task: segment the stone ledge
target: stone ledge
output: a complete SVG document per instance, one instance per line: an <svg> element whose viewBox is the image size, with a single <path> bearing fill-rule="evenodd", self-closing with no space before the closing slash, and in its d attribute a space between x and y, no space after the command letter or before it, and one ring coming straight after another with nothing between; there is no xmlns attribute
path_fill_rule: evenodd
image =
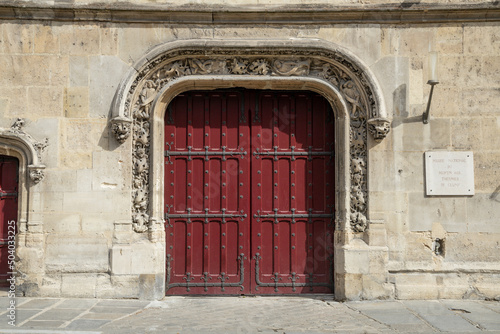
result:
<svg viewBox="0 0 500 334"><path fill-rule="evenodd" d="M85 21L132 23L149 23L208 24L212 25L229 24L263 24L267 25L280 24L297 24L304 25L355 23L372 24L402 24L459 22L479 22L500 21L500 6L494 3L445 5L438 3L414 4L408 7L401 4L355 5L334 6L325 4L312 5L266 6L253 6L189 5L173 6L169 4L157 5L122 3L107 4L97 3L86 5L43 5L36 1L26 1L21 4L11 0L0 4L0 19L23 20Z"/></svg>

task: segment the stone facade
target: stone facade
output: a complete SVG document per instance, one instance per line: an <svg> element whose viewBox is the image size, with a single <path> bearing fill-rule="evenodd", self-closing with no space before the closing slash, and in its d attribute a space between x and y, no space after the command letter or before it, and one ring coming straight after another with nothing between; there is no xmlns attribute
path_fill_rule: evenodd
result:
<svg viewBox="0 0 500 334"><path fill-rule="evenodd" d="M167 104L179 91L239 86L302 89L322 92L337 110L337 214L335 246L336 297L340 299L500 298L500 135L500 55L500 6L469 1L450 6L438 0L407 7L404 1L373 1L367 7L346 1L339 7L296 0L288 10L296 14L282 18L284 1L269 1L260 9L261 1L231 1L232 8L224 1L214 1L212 7L195 7L187 1L173 7L136 0L123 6L86 1L54 7L46 0L0 5L0 154L15 156L20 160L19 231L17 248L19 293L32 296L62 296L160 299L164 294L165 268L165 244L162 223L163 197L162 148L153 143L162 142L163 113ZM425 196L424 153L437 150L474 152L475 196ZM154 87L154 99L136 109L148 110L147 126L137 127L134 105L146 96L142 89L158 67L175 73ZM429 124L422 123L430 88L426 78L428 50L439 52L439 84L435 87ZM344 83L335 82L335 76L301 66L299 62L320 63L332 72L340 68L352 79L358 100L352 98ZM252 62L258 54L270 64L266 73L231 67L232 61ZM362 142L352 140L353 107L357 102L362 112ZM295 61L295 73L280 71L271 65L277 60ZM192 60L223 62L219 70L191 64ZM437 238L443 240L444 253L436 254L434 244ZM314 16L326 12L332 15L315 21ZM262 11L260 19L251 14Z"/></svg>

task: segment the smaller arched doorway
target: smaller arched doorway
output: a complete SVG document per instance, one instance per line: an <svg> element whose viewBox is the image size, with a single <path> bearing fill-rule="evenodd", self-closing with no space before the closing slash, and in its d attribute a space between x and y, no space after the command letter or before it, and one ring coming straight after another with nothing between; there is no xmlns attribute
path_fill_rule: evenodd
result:
<svg viewBox="0 0 500 334"><path fill-rule="evenodd" d="M16 158L8 156L0 155L0 286L9 286L9 279L14 278L15 264L15 246L16 242L15 238L17 231L18 205L18 176L19 162Z"/></svg>
<svg viewBox="0 0 500 334"><path fill-rule="evenodd" d="M180 94L170 103L165 114L165 216L167 272L166 286L167 294L266 294L333 293L333 247L335 195L334 118L329 102L321 95L308 91L225 90L191 91Z"/></svg>

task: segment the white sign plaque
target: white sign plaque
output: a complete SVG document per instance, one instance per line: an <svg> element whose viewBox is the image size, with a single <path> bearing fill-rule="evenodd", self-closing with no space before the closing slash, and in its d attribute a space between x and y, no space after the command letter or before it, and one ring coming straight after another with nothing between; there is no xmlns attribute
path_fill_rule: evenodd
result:
<svg viewBox="0 0 500 334"><path fill-rule="evenodd" d="M448 151L436 151L434 152L425 152L425 159L426 185L426 194L430 196L437 195L474 195L474 175L473 152L467 151L458 152Z"/></svg>

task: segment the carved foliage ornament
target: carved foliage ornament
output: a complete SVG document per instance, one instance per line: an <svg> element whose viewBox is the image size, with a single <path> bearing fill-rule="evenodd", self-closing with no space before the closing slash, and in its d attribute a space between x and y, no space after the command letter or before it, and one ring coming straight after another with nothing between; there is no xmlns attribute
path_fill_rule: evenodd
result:
<svg viewBox="0 0 500 334"><path fill-rule="evenodd" d="M379 118L379 112L371 89L362 71L355 65L340 54L333 52L316 52L313 57L305 51L281 51L269 56L264 56L250 53L245 56L233 57L234 50L220 50L209 56L206 50L183 50L168 53L151 61L138 74L127 95L125 103L125 117L113 119L112 130L119 142L124 142L132 132L133 158L133 193L132 197L133 227L136 232L147 232L149 227L149 181L150 141L151 111L152 103L159 92L165 85L179 78L191 75L202 75L295 76L310 77L325 80L337 88L344 97L350 113L350 153L351 157L350 172L351 183L350 196L350 226L354 232L363 232L367 226L367 118L374 119ZM380 122L370 123L370 130L376 140L382 139L388 132L388 122L380 117ZM131 119L131 127L124 120Z"/></svg>
<svg viewBox="0 0 500 334"><path fill-rule="evenodd" d="M6 135L15 137L20 139L31 147L36 155L33 159L32 164L29 164L28 167L30 179L36 184L43 180L44 176L44 171L45 167L42 163L42 154L45 149L48 145L48 138L46 138L41 143L36 140L28 133L23 130L25 123L24 119L20 118L17 118L10 128L3 132Z"/></svg>

